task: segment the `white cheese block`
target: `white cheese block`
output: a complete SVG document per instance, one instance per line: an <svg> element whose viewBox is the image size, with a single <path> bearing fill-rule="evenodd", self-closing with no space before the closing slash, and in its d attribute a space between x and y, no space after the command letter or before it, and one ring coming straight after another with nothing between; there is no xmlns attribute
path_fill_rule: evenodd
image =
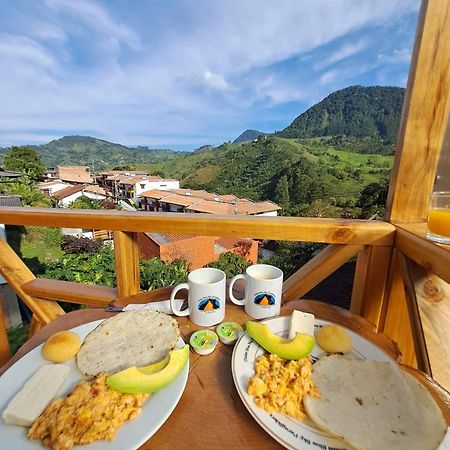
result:
<svg viewBox="0 0 450 450"><path fill-rule="evenodd" d="M293 310L289 327L288 339L294 339L297 333L302 333L307 335L314 336L314 325L315 317L313 314L302 312L297 310Z"/></svg>
<svg viewBox="0 0 450 450"><path fill-rule="evenodd" d="M44 365L40 367L8 404L2 415L4 423L8 425L15 425L30 426L33 422L44 410L60 389L66 380L69 374L69 367L62 364L54 364L50 365Z"/></svg>

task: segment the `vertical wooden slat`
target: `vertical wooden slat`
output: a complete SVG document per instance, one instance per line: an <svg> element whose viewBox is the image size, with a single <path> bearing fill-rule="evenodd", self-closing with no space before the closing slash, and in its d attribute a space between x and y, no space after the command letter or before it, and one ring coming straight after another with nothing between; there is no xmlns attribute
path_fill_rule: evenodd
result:
<svg viewBox="0 0 450 450"><path fill-rule="evenodd" d="M0 272L6 280L8 284L27 305L39 321L45 324L48 323L65 312L56 302L34 298L25 293L22 288L23 284L36 278L34 275L6 242L0 237Z"/></svg>
<svg viewBox="0 0 450 450"><path fill-rule="evenodd" d="M390 221L422 221L426 220L429 195L432 190L437 166L449 114L450 102L450 2L446 0L424 0L422 4L411 63L401 123L398 137L394 168L392 173L388 199L387 216Z"/></svg>
<svg viewBox="0 0 450 450"><path fill-rule="evenodd" d="M387 287L388 276L392 251L392 247L383 247L365 246L363 250L359 253L355 272L350 309L352 313L362 316L374 324L377 329L378 329L385 299Z"/></svg>
<svg viewBox="0 0 450 450"><path fill-rule="evenodd" d="M29 339L33 337L42 327L42 322L40 322L33 314L29 329L27 338Z"/></svg>
<svg viewBox="0 0 450 450"><path fill-rule="evenodd" d="M11 356L9 344L7 335L6 322L6 318L4 314L4 311L2 306L6 298L2 298L3 296L1 289L0 290L0 348L0 367L2 366L9 360Z"/></svg>
<svg viewBox="0 0 450 450"><path fill-rule="evenodd" d="M356 245L347 245L331 244L324 249L292 275L284 282L283 289L283 302L299 299L336 270L361 250L362 246Z"/></svg>
<svg viewBox="0 0 450 450"><path fill-rule="evenodd" d="M139 250L137 237L137 233L116 231L114 234L114 247L116 271L117 287L119 297L133 295L139 292L140 288L139 265Z"/></svg>
<svg viewBox="0 0 450 450"><path fill-rule="evenodd" d="M402 354L402 363L417 368L417 364L411 329L411 322L410 322L404 283L401 271L399 265L397 251L394 251L390 266L388 284L387 298L380 319L379 331L387 335L397 343Z"/></svg>

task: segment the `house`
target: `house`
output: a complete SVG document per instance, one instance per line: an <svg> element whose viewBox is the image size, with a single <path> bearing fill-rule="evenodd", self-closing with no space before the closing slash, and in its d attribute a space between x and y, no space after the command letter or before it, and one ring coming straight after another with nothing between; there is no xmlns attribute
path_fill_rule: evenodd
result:
<svg viewBox="0 0 450 450"><path fill-rule="evenodd" d="M129 176L127 177L140 176L148 176L148 172L141 170L112 170L110 171L105 171L101 173L95 177L98 184L109 189L113 190L115 180L118 178Z"/></svg>
<svg viewBox="0 0 450 450"><path fill-rule="evenodd" d="M60 180L55 180L53 181L45 181L38 184L38 189L43 193L49 196L52 196L57 192L62 190L73 186L72 184L66 183Z"/></svg>
<svg viewBox="0 0 450 450"><path fill-rule="evenodd" d="M60 180L64 182L75 184L86 183L92 184L94 180L90 172L89 167L85 166L59 166L56 168L51 168L47 169L44 173L44 177L48 180Z"/></svg>
<svg viewBox="0 0 450 450"><path fill-rule="evenodd" d="M84 196L92 200L104 200L110 196L110 192L101 187L94 185L87 185L77 184L60 190L53 195L58 201L58 207L68 207L77 199L82 196Z"/></svg>
<svg viewBox="0 0 450 450"><path fill-rule="evenodd" d="M231 194L225 195L221 195L201 190L177 189L171 189L166 191L156 190L146 191L140 194L141 199L141 209L148 211L181 212L196 213L203 213L225 215L254 215L277 216L277 212L281 209L278 205L271 201L267 200L258 202L254 202L246 198L241 199Z"/></svg>
<svg viewBox="0 0 450 450"><path fill-rule="evenodd" d="M175 260L180 259L184 260L188 263L190 271L202 267L211 262L218 260L221 254L231 252L244 257L252 264L256 263L258 246L256 241L250 239L228 238L221 238L209 236L183 235L152 233L139 233L138 242L140 250L140 255L142 259L148 259L156 257L167 263L171 263Z"/></svg>
<svg viewBox="0 0 450 450"><path fill-rule="evenodd" d="M141 197L142 193L151 190L162 190L179 189L179 181L174 179L165 179L159 176L146 176L138 175L136 176L118 176L115 182L116 190L114 191L118 197L120 197L132 200L136 205L140 206L142 202L142 198Z"/></svg>

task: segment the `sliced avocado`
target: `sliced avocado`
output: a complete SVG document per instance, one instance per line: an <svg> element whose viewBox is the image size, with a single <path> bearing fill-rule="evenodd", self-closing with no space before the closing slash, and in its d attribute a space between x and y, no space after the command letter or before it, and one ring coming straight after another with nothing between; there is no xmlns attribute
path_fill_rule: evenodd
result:
<svg viewBox="0 0 450 450"><path fill-rule="evenodd" d="M246 329L252 339L269 352L275 354L281 358L289 360L297 360L306 357L312 350L314 346L315 340L314 336L310 336L302 333L296 333L295 338L291 340L280 337L274 334L267 325L259 322L249 321L246 324Z"/></svg>
<svg viewBox="0 0 450 450"><path fill-rule="evenodd" d="M111 388L120 392L133 394L142 393L153 393L158 391L176 379L187 363L189 356L189 345L185 345L183 348L173 350L169 352L169 362L164 367L165 359L159 362L151 365L139 368L134 366L107 377L106 384ZM162 369L156 372L153 372L158 366Z"/></svg>

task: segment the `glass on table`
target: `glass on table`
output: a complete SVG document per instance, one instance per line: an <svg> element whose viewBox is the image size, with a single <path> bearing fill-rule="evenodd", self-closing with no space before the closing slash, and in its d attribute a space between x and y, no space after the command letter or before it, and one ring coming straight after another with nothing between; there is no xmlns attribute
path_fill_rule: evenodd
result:
<svg viewBox="0 0 450 450"><path fill-rule="evenodd" d="M426 237L435 242L443 244L450 244L450 191L443 192L433 192L431 195L430 204L428 213Z"/></svg>

